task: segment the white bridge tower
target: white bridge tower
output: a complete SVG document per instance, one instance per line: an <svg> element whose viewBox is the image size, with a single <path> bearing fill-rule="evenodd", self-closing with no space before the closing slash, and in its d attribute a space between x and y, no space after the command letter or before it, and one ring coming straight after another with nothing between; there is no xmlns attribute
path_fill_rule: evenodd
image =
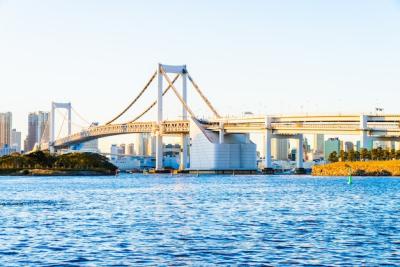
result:
<svg viewBox="0 0 400 267"><path fill-rule="evenodd" d="M68 136L72 134L71 121L71 103L62 103L52 102L51 112L50 117L51 117L50 126L50 135L49 148L51 153L55 152L54 146L55 138L55 113L56 109L66 109L68 112L67 119L68 117L68 123L67 121L68 129Z"/></svg>
<svg viewBox="0 0 400 267"><path fill-rule="evenodd" d="M187 120L188 116L187 107L187 72L186 65L182 65L176 66L159 64L158 69L158 79L157 102L157 121L159 129L156 133L156 170L163 170L163 140L162 136L161 127L163 120L163 82L166 73L172 73L179 74L182 78L182 94L181 98L182 104L182 120ZM187 167L188 143L188 136L185 134L181 134L181 150L180 169L183 170ZM167 80L169 84L171 82Z"/></svg>

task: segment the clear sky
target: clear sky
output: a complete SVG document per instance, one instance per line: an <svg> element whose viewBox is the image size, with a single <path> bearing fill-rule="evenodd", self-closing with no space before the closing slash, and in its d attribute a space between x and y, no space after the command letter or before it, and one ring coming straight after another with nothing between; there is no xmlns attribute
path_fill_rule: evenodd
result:
<svg viewBox="0 0 400 267"><path fill-rule="evenodd" d="M0 0L0 112L11 111L14 116L14 127L26 134L28 111L49 110L51 101L71 101L75 109L89 121L104 122L122 109L138 92L155 69L158 62L169 64L187 64L190 72L221 114L239 114L245 111L274 114L303 112L316 113L371 112L376 106L383 107L387 113L400 113L400 0L349 0L321 1L312 0L250 1L161 1L101 1L69 0L14 1ZM206 108L190 94L192 108L200 116L207 116ZM155 97L155 86L141 104L124 118L130 118ZM178 105L172 94L167 100L172 111ZM74 118L76 124L84 124L80 119Z"/></svg>

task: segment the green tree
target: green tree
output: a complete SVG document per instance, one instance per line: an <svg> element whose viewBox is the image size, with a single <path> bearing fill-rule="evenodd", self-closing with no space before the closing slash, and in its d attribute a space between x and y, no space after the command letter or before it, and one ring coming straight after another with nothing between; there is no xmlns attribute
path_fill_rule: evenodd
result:
<svg viewBox="0 0 400 267"><path fill-rule="evenodd" d="M329 162L338 162L338 158L337 153L338 152L334 151L330 153L328 159Z"/></svg>
<svg viewBox="0 0 400 267"><path fill-rule="evenodd" d="M395 149L391 149L390 152L390 159L392 160L396 159L396 153Z"/></svg>
<svg viewBox="0 0 400 267"><path fill-rule="evenodd" d="M356 151L354 152L355 156L355 161L360 161L361 156L359 151Z"/></svg>
<svg viewBox="0 0 400 267"><path fill-rule="evenodd" d="M350 151L349 149L348 156L348 161L356 161L356 155L354 150L352 148Z"/></svg>
<svg viewBox="0 0 400 267"><path fill-rule="evenodd" d="M344 162L347 161L348 157L348 153L343 150L342 149L339 153L339 157L340 161Z"/></svg>
<svg viewBox="0 0 400 267"><path fill-rule="evenodd" d="M373 160L378 160L378 150L376 149L372 149L370 153L371 155L370 159Z"/></svg>
<svg viewBox="0 0 400 267"><path fill-rule="evenodd" d="M365 161L368 159L368 150L366 148L362 148L360 152L360 160Z"/></svg>
<svg viewBox="0 0 400 267"><path fill-rule="evenodd" d="M392 159L391 158L391 154L389 149L385 149L384 151L383 149L383 154L382 159L387 161L388 160Z"/></svg>

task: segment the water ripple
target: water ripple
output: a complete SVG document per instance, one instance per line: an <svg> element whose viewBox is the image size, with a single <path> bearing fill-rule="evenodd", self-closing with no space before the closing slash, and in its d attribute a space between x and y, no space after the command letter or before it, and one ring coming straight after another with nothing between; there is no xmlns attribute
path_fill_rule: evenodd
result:
<svg viewBox="0 0 400 267"><path fill-rule="evenodd" d="M172 265L176 266L205 265L330 266L334 265L379 266L400 266L400 225L398 221L400 213L400 179L382 178L354 178L354 185L348 186L344 178L328 178L264 176L157 176L123 175L118 178L112 177L36 177L28 179L13 177L0 180L0 257L2 266L111 266Z"/></svg>

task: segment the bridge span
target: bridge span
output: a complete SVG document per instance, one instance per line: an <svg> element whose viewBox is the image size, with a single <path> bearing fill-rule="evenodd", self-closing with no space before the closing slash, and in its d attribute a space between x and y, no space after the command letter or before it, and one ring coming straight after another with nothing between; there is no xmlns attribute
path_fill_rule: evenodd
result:
<svg viewBox="0 0 400 267"><path fill-rule="evenodd" d="M271 138L290 138L298 141L297 168L303 168L303 134L351 135L360 135L361 147L366 148L373 140L383 140L400 141L400 114L386 115L345 114L329 115L316 114L312 115L282 115L260 116L224 117L219 114L211 103L205 96L188 72L186 66L173 66L160 64L157 70L136 98L119 114L104 125L90 127L77 133L71 133L71 104L52 103L51 124L51 137L49 143L39 144L42 150L49 149L53 151L95 139L117 135L137 133L149 133L156 136L156 169L160 170L163 168L162 161L162 136L175 135L181 137L182 150L181 157L181 169L185 169L188 165L187 154L193 138L188 139L193 131L198 130L204 135L210 144L229 144L225 140L226 136L238 134L260 133L264 136L265 168L272 168L271 153ZM156 77L158 77L157 98L147 109L131 121L123 123L113 123L119 118L130 108L134 105ZM187 98L187 79L191 82L193 87L213 114L213 118L205 120L199 120L188 105ZM182 120L168 121L163 120L163 97L171 88L182 106ZM68 136L58 139L54 138L54 110L58 108L65 108L69 110L68 125ZM157 118L153 121L139 121L139 119L154 107L157 107ZM178 78L182 77L182 94L178 92L174 84ZM170 79L167 73L177 74L174 79ZM163 81L167 81L167 87L163 89Z"/></svg>

